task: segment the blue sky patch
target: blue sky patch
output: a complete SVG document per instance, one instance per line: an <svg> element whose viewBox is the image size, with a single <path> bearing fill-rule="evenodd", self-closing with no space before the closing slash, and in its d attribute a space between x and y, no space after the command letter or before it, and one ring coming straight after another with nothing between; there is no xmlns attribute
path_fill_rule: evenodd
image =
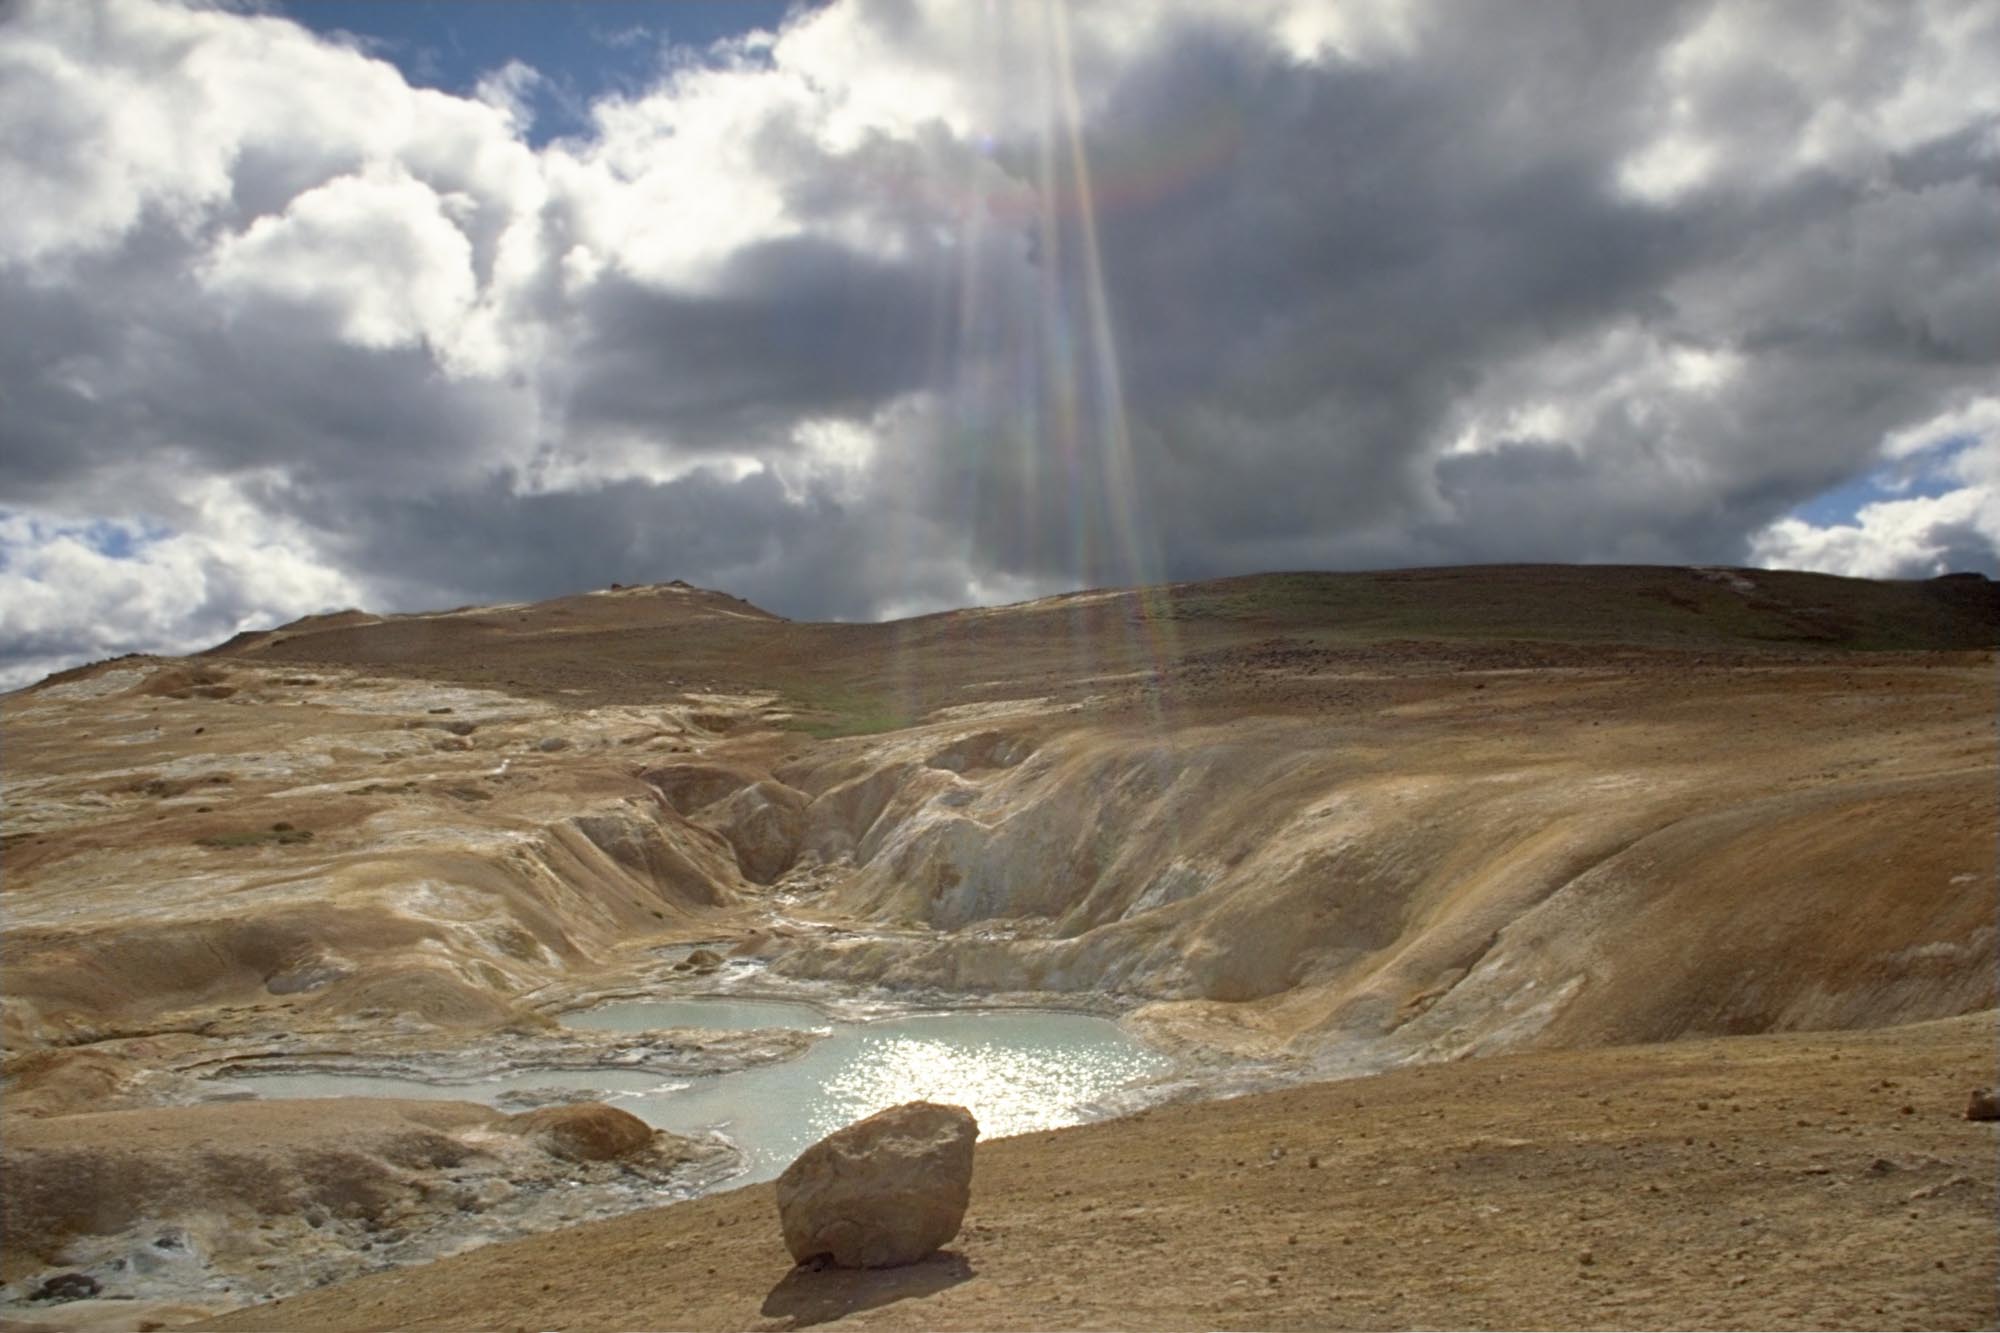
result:
<svg viewBox="0 0 2000 1333"><path fill-rule="evenodd" d="M527 100L535 115L526 137L534 146L589 130L589 104L607 94L636 94L656 83L673 47L702 51L717 41L760 28L774 32L794 4L779 0L661 2L657 0L578 0L574 3L471 4L440 0L281 0L276 11L321 34L348 33L373 56L393 62L411 84L469 96L483 76L517 59L544 76Z"/></svg>
<svg viewBox="0 0 2000 1333"><path fill-rule="evenodd" d="M170 529L151 525L98 520L74 530L73 534L100 554L115 559L128 559L138 554L147 546L172 535Z"/></svg>
<svg viewBox="0 0 2000 1333"><path fill-rule="evenodd" d="M1793 511L1795 516L1817 527L1855 524L1860 508L1879 501L1919 498L1935 498L1962 488L1965 483L1944 474L1944 467L1951 459L1976 442L1969 436L1940 442L1914 457L1881 467L1827 490Z"/></svg>
<svg viewBox="0 0 2000 1333"><path fill-rule="evenodd" d="M173 529L154 523L100 519L81 523L39 519L1 508L0 519L26 518L28 540L15 542L0 538L0 570L11 568L17 556L66 537L81 542L97 553L112 559L131 559L141 555L146 547L174 535Z"/></svg>

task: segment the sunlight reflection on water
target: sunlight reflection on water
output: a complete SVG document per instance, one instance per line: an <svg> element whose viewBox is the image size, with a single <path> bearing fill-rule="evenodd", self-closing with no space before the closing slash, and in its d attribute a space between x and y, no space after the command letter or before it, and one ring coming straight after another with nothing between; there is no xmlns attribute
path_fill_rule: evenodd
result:
<svg viewBox="0 0 2000 1333"><path fill-rule="evenodd" d="M248 1076L233 1081L240 1087L271 1097L386 1096L461 1098L491 1103L521 1089L570 1089L578 1096L599 1095L658 1127L689 1135L720 1129L744 1151L747 1170L731 1184L770 1179L813 1142L834 1130L888 1106L920 1098L963 1105L974 1113L984 1139L1081 1123L1088 1105L1143 1077L1165 1073L1171 1062L1103 1018L1052 1011L981 1011L926 1014L866 1023L835 1022L806 1005L699 1000L666 1002L636 1001L607 1005L571 1019L580 1026L637 1031L666 1024L699 1026L712 1004L715 1027L788 1026L831 1031L798 1058L733 1073L670 1079L629 1069L521 1071L476 1083L438 1085L375 1077L323 1074Z"/></svg>
<svg viewBox="0 0 2000 1333"><path fill-rule="evenodd" d="M1164 1072L1169 1062L1104 1019L1064 1013L1030 1011L932 1014L866 1024L835 1024L833 1033L796 1060L699 1080L634 1112L680 1133L718 1127L739 1144L750 1158L748 1180L773 1177L804 1148L831 1131L886 1107L919 1098L964 1105L975 1114L983 1139L1080 1123L1087 1105L1146 1075Z"/></svg>

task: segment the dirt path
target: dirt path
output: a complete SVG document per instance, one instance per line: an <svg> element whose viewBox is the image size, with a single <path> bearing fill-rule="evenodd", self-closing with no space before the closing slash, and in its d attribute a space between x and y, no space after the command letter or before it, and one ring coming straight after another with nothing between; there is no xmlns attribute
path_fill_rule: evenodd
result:
<svg viewBox="0 0 2000 1333"><path fill-rule="evenodd" d="M1993 1014L1876 1033L1746 1038L1494 1058L1216 1103L1163 1108L1128 1120L990 1143L980 1150L971 1212L955 1248L917 1267L872 1274L792 1270L780 1243L769 1185L501 1246L239 1312L210 1326L228 1329L526 1328L982 1328L1679 1327L1974 1328L1996 1324L1995 1127L1961 1118L1967 1089L1994 1080Z"/></svg>

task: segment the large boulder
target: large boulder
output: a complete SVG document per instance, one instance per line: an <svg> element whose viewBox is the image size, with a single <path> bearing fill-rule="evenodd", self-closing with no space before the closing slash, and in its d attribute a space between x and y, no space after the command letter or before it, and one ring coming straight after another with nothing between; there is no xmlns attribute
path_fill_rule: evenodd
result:
<svg viewBox="0 0 2000 1333"><path fill-rule="evenodd" d="M806 1150L779 1178L776 1189L784 1242L797 1263L828 1256L838 1266L876 1268L915 1263L951 1240L957 1233L968 1205L977 1123L965 1108L920 1101L887 1109L832 1134Z"/></svg>
<svg viewBox="0 0 2000 1333"><path fill-rule="evenodd" d="M693 972L705 975L717 971L723 964L723 958L713 950L706 948L696 948L680 961L673 965L673 970Z"/></svg>

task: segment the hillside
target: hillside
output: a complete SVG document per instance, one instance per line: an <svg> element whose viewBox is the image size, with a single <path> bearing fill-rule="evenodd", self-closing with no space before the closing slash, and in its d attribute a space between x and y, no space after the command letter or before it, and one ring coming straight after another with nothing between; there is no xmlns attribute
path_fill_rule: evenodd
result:
<svg viewBox="0 0 2000 1333"><path fill-rule="evenodd" d="M673 688L777 689L825 730L874 729L917 720L936 708L1042 689L1135 701L1134 672L1143 674L1149 702L1230 697L1273 668L1387 661L1442 670L1462 664L1560 665L1567 649L1601 655L1619 648L1704 654L1796 655L1832 651L1970 651L2000 646L2000 585L1976 576L1882 583L1792 572L1654 567L1492 566L1371 573L1262 575L1137 590L1102 590L872 625L787 622L725 595L669 584L609 590L539 603L327 625L311 618L266 634L242 636L214 652L264 661L393 668L407 674L606 702L646 702Z"/></svg>
<svg viewBox="0 0 2000 1333"><path fill-rule="evenodd" d="M79 670L1 700L9 746L0 1014L7 1114L46 1118L199 1101L212 1073L314 1063L401 1069L546 1060L583 1039L554 1032L550 1016L606 995L699 990L670 964L701 944L771 988L910 1005L1037 1001L1106 1012L1185 1060L1195 1091L1485 1067L1444 1062L1534 1055L1562 1088L1584 1091L1601 1050L1605 1077L1648 1079L1698 1048L1724 1067L1766 1068L1739 1040L1800 1032L1913 1079L1930 1050L1927 1114L1950 1116L1982 1072L1996 994L1994 738L2000 587L1980 578L1884 583L1748 570L1512 567L1271 576L1067 596L870 626L789 622L725 595L668 583L430 615L313 617L182 660L131 658ZM1240 1131L1222 1102L1090 1129L1172 1160ZM1698 1275L1608 1322L1723 1322L1729 1291ZM1354 1316L1366 1322L1605 1322L1587 1314L1430 1302ZM1814 1058L1769 1064L1771 1108L1856 1094ZM737 1067L797 1050L765 1039L680 1048L680 1071ZM1476 1115L1492 1089L1439 1074L1419 1085L1452 1124ZM1724 1213L1764 1186L1671 1153ZM1685 1119L1625 1103L1618 1130L1670 1148ZM1293 1128L1332 1112L1343 1092L1300 1090ZM1518 1207L1553 1208L1542 1162L1517 1183ZM962 1292L908 1317L979 1325ZM1133 1182L1105 1178L1097 1207L1122 1207ZM1047 1324L1053 1309L1008 1306L1007 1324ZM1010 1262L1059 1264L1060 1248L1020 1250Z"/></svg>

